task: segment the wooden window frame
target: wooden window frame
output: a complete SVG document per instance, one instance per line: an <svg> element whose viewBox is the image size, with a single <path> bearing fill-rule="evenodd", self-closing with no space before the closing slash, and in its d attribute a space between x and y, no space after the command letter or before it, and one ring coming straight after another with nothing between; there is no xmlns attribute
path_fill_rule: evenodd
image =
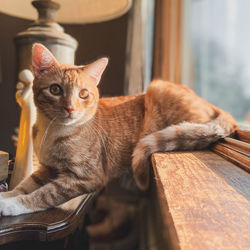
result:
<svg viewBox="0 0 250 250"><path fill-rule="evenodd" d="M153 78L160 78L169 81L177 83L181 83L181 52L182 42L181 44L182 37L181 32L182 34L182 0L157 0L155 4L155 22L154 45L154 51L153 74Z"/></svg>
<svg viewBox="0 0 250 250"><path fill-rule="evenodd" d="M226 138L221 142L215 144L211 149L213 151L230 161L249 173L250 173L250 130L237 130L235 136L235 138Z"/></svg>

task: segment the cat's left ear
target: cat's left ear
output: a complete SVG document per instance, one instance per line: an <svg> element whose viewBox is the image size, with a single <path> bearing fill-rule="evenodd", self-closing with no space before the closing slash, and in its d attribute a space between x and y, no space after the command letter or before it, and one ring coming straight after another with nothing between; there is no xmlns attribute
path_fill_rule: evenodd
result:
<svg viewBox="0 0 250 250"><path fill-rule="evenodd" d="M101 58L90 64L85 66L84 68L84 72L85 72L96 81L96 85L98 85L100 81L102 75L108 63L108 58L104 57L106 58Z"/></svg>
<svg viewBox="0 0 250 250"><path fill-rule="evenodd" d="M40 77L39 76L43 70L49 69L54 66L57 62L55 58L52 54L46 47L41 44L37 43L35 43L32 48L32 65L33 71L36 77Z"/></svg>

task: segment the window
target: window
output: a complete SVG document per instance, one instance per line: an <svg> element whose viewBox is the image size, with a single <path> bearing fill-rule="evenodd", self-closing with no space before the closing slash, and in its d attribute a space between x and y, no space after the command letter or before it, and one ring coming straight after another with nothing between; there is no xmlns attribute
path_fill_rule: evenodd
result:
<svg viewBox="0 0 250 250"><path fill-rule="evenodd" d="M240 123L245 123L248 127L250 124L250 32L249 28L250 24L250 1L246 0L190 0L183 6L183 28L182 49L183 47L182 83L191 82L193 88L199 95L217 106L230 112Z"/></svg>

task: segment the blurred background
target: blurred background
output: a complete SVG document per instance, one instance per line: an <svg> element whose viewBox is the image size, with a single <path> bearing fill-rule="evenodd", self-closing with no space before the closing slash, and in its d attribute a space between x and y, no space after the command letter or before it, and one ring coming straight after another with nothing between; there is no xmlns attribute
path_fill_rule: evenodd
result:
<svg viewBox="0 0 250 250"><path fill-rule="evenodd" d="M250 2L246 0L196 0L191 3L185 14L189 20L184 27L187 29L186 34L189 38L191 47L190 55L194 74L192 83L196 92L210 102L230 112L241 124L250 122L250 59L249 55L250 51L250 34L249 30L250 18L249 12L250 8ZM184 38L183 42L185 42L185 35Z"/></svg>

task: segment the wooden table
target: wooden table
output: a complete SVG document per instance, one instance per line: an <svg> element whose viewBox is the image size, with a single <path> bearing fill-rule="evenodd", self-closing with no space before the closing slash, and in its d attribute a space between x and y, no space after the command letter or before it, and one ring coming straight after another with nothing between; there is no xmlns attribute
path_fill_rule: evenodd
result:
<svg viewBox="0 0 250 250"><path fill-rule="evenodd" d="M78 228L82 226L84 222L84 217L89 206L96 194L92 194L83 195L73 199L62 205L52 209L42 212L17 216L10 217L10 216L0 218L0 249L16 249L18 248L13 248L13 244L8 248L8 243L17 242L17 246L19 244L18 241L33 240L37 245L37 242L51 242L56 241L64 238L75 232Z"/></svg>

